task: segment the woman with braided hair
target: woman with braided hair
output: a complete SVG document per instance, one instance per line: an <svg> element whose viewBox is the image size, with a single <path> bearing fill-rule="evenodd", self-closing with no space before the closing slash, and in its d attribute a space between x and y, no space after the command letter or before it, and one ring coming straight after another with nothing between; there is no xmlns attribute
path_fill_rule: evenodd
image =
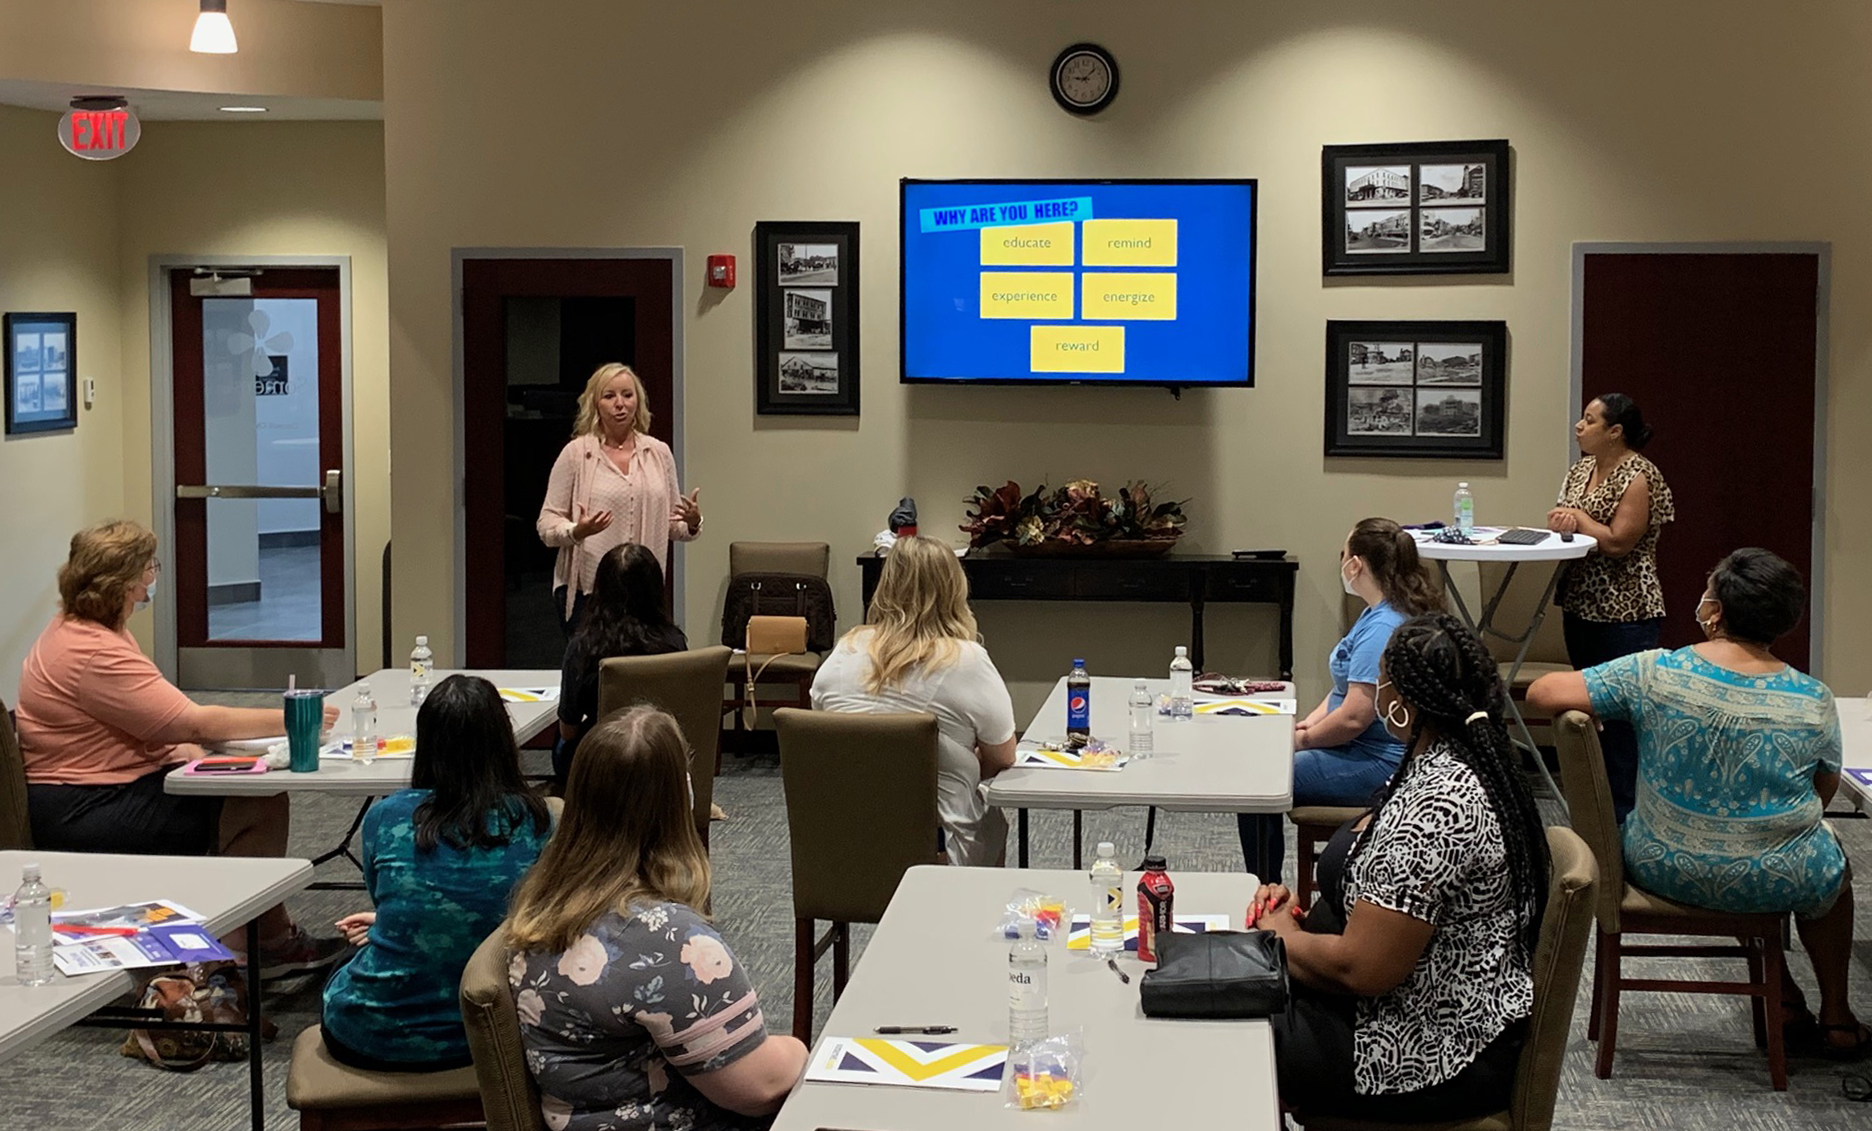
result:
<svg viewBox="0 0 1872 1131"><path fill-rule="evenodd" d="M1281 1099L1301 1114L1406 1123L1469 1118L1507 1109L1533 1000L1532 964L1547 894L1549 862L1542 822L1502 722L1504 695L1494 660L1474 634L1456 618L1441 612L1415 618L1398 627L1383 653L1377 713L1408 753L1373 812L1339 829L1319 862L1320 900L1308 914L1281 885L1262 885L1250 916L1284 940L1294 995L1288 1014L1274 1018Z"/></svg>

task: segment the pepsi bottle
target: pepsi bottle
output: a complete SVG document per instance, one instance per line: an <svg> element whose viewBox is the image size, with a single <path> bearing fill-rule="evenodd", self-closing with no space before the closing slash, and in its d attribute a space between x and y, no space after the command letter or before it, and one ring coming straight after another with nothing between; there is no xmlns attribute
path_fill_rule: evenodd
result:
<svg viewBox="0 0 1872 1131"><path fill-rule="evenodd" d="M1087 739L1091 738L1090 711L1091 680L1083 659L1075 659L1066 681L1067 695L1067 711L1066 734L1069 739L1076 738Z"/></svg>

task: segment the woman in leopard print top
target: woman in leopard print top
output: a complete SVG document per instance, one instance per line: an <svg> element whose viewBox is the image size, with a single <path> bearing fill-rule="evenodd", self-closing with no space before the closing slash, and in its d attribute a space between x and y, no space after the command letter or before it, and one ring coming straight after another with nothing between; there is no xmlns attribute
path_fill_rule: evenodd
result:
<svg viewBox="0 0 1872 1131"><path fill-rule="evenodd" d="M1569 661L1580 670L1658 646L1665 610L1655 555L1662 526L1675 518L1673 498L1657 466L1638 454L1652 434L1636 404L1624 394L1606 394L1588 403L1574 431L1583 457L1566 474L1558 502L1548 516L1550 530L1589 535L1598 543L1591 554L1567 567L1558 594ZM1605 726L1602 743L1616 816L1622 822L1634 806L1638 743L1629 725L1618 723Z"/></svg>

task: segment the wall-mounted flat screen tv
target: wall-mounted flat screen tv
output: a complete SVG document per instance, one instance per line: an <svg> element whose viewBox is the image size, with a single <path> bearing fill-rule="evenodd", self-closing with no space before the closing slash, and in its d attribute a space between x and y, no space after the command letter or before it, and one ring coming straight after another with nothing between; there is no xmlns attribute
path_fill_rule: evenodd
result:
<svg viewBox="0 0 1872 1131"><path fill-rule="evenodd" d="M906 383L1107 384L1244 387L1253 385L1257 187L1255 180L905 180L901 184L901 378Z"/></svg>

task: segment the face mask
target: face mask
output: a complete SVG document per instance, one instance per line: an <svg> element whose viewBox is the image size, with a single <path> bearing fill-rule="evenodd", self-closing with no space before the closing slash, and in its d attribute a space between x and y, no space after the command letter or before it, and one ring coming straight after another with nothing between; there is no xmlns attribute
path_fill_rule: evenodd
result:
<svg viewBox="0 0 1872 1131"><path fill-rule="evenodd" d="M1717 623L1716 619L1705 620L1701 615L1701 610L1704 605L1715 603L1713 599L1705 597L1697 605L1694 618L1699 627L1707 637L1714 638Z"/></svg>
<svg viewBox="0 0 1872 1131"><path fill-rule="evenodd" d="M1407 741L1410 733L1410 714L1400 698L1394 697L1383 709L1381 716L1392 736L1400 741ZM1380 691L1391 685L1390 681L1383 681L1377 686Z"/></svg>
<svg viewBox="0 0 1872 1131"><path fill-rule="evenodd" d="M134 604L136 609L141 610L149 606L157 587L157 579L150 582L146 587L146 593L144 598L137 600Z"/></svg>
<svg viewBox="0 0 1872 1131"><path fill-rule="evenodd" d="M1353 559L1348 559L1347 563L1342 566L1341 574L1343 591L1348 595L1356 596L1358 595L1352 579L1346 570Z"/></svg>

